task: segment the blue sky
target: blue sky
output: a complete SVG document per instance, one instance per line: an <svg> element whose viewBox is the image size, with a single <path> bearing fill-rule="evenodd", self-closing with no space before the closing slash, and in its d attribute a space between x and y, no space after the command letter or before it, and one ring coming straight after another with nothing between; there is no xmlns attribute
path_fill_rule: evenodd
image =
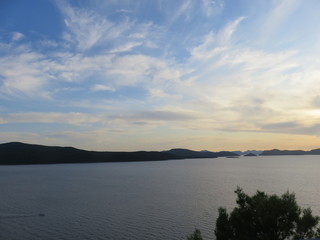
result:
<svg viewBox="0 0 320 240"><path fill-rule="evenodd" d="M269 149L273 148L290 149L310 149L320 147L320 61L319 0L313 0L159 0L94 0L90 1L38 0L2 0L0 7L0 142L18 141L51 145L73 146L93 150L161 150L179 147L194 149L225 150Z"/></svg>

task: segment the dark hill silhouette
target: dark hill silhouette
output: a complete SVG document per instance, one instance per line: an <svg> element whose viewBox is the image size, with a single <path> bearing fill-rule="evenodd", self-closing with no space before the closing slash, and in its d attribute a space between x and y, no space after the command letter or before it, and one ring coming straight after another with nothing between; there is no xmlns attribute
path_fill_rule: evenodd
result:
<svg viewBox="0 0 320 240"><path fill-rule="evenodd" d="M106 162L117 162L140 161L154 161L189 158L212 158L222 156L233 156L237 154L229 152L219 152L217 153L205 151L198 152L185 149L175 149L161 152L153 151L121 152L106 152L88 151L70 147L48 146L21 143L19 142L8 143L0 144L0 164L5 165L32 164L46 164L69 163L83 163Z"/></svg>
<svg viewBox="0 0 320 240"><path fill-rule="evenodd" d="M249 153L244 155L244 156L250 157L257 156L257 155L253 153Z"/></svg>
<svg viewBox="0 0 320 240"><path fill-rule="evenodd" d="M261 155L263 156L274 155L305 155L306 153L305 151L299 150L284 150L274 149L272 150L268 150L264 151Z"/></svg>
<svg viewBox="0 0 320 240"><path fill-rule="evenodd" d="M46 164L69 163L83 163L106 162L117 162L140 161L156 161L177 159L204 158L229 157L235 157L239 156L237 153L225 151L216 152L204 151L194 151L186 149L173 149L166 151L147 151L125 152L108 152L88 151L70 147L47 146L15 142L0 144L0 165L36 164ZM294 150L283 150L274 149L261 152L261 156L286 155L320 155L320 149L315 149L310 151Z"/></svg>
<svg viewBox="0 0 320 240"><path fill-rule="evenodd" d="M298 150L284 150L274 149L272 150L267 150L262 152L261 156L265 156L282 155L319 155L320 153L320 149L316 149L308 151Z"/></svg>
<svg viewBox="0 0 320 240"><path fill-rule="evenodd" d="M257 156L258 156L264 151L254 150L249 150L245 151L234 151L232 152L239 154L237 155L241 155L245 156L247 154L252 153L256 155Z"/></svg>
<svg viewBox="0 0 320 240"><path fill-rule="evenodd" d="M315 149L311 150L307 153L310 154L315 155L319 155L320 153L320 149Z"/></svg>
<svg viewBox="0 0 320 240"><path fill-rule="evenodd" d="M82 150L71 147L44 146L40 145L28 144L16 142L12 142L10 143L0 144L0 164L12 165L21 164L43 164L66 163L82 163L105 162L139 161L153 161L160 160L179 159L181 158L168 153L139 151L137 152L99 152Z"/></svg>
<svg viewBox="0 0 320 240"><path fill-rule="evenodd" d="M214 158L218 157L235 156L239 156L239 155L233 152L223 151L219 152L201 151L194 151L186 149L182 149L176 148L178 149L172 149L168 151L163 151L166 153L172 154L183 158Z"/></svg>

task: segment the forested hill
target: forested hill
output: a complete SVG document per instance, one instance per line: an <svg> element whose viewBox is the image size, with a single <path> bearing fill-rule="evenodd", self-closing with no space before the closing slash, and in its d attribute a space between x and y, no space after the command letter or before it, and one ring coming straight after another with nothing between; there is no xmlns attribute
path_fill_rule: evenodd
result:
<svg viewBox="0 0 320 240"><path fill-rule="evenodd" d="M139 161L155 161L176 159L197 158L211 158L225 156L234 156L235 154L231 152L219 152L217 153L205 151L193 151L185 149L173 150L159 152L157 151L117 152L105 152L89 151L78 149L71 147L45 146L16 142L8 143L0 144L0 165L7 165L30 164L46 164L69 163L82 163L105 162L116 162Z"/></svg>

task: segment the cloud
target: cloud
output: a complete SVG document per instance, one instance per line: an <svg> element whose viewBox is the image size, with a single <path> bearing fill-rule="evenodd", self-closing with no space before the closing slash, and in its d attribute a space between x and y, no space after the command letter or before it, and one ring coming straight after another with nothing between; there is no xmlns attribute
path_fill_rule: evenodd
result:
<svg viewBox="0 0 320 240"><path fill-rule="evenodd" d="M301 1L297 0L283 0L279 1L275 1L276 5L272 10L269 15L270 16L267 16L264 24L262 27L264 34L263 33L264 38L269 37L270 37L274 34L283 26L284 26L285 21L290 17L299 6L300 3L301 5Z"/></svg>
<svg viewBox="0 0 320 240"><path fill-rule="evenodd" d="M176 9L175 8L175 12L172 16L170 20L170 24L172 24L176 21L181 17L183 16L187 19L189 18L188 15L188 14L191 9L192 3L193 3L192 0L185 0L187 1L183 1L181 5Z"/></svg>
<svg viewBox="0 0 320 240"><path fill-rule="evenodd" d="M142 42L130 42L128 43L124 44L126 45L119 46L109 51L109 53L119 53L131 51L133 49L138 46L141 46L142 44Z"/></svg>
<svg viewBox="0 0 320 240"><path fill-rule="evenodd" d="M166 93L161 89L153 88L149 90L150 96L153 97L168 98L172 97L171 96L171 95Z"/></svg>
<svg viewBox="0 0 320 240"><path fill-rule="evenodd" d="M18 97L25 95L30 97L38 95L42 95L42 97L47 97L47 93L41 91L46 84L49 79L52 78L50 71L45 71L50 68L51 62L43 55L39 53L30 51L26 48L11 48L11 53L7 55L0 58L0 79L2 79L0 87L0 90L3 94L8 96L12 95Z"/></svg>
<svg viewBox="0 0 320 240"><path fill-rule="evenodd" d="M43 55L43 51L32 47L34 45L9 45L10 51L1 56L1 86L0 92L7 96L54 98L59 89L72 89L68 87L59 87L65 83L79 83L84 84L94 91L108 89L104 86L109 86L111 91L118 87L125 86L133 86L141 83L145 83L146 88L162 83L164 87L169 87L171 81L176 82L180 76L180 70L176 68L175 63L159 57L155 57L143 53L147 48L157 48L156 39L163 33L160 27L150 22L137 22L124 19L112 22L105 17L85 8L76 8L63 1L57 1L58 6L64 17L66 28L63 41L40 40L40 44L44 47L49 47L54 50ZM137 47L141 49L135 54L131 53ZM99 50L92 52L95 47ZM65 46L68 41L69 47ZM91 50L90 54L86 53Z"/></svg>
<svg viewBox="0 0 320 240"><path fill-rule="evenodd" d="M118 37L113 28L114 24L113 23L93 12L92 11L78 8L74 8L70 6L64 2L60 2L59 5L60 9L64 14L65 18L64 21L69 31L64 33L64 39L70 42L76 42L78 49L85 51L91 48L98 43L104 38L111 38L114 33L114 38Z"/></svg>
<svg viewBox="0 0 320 240"><path fill-rule="evenodd" d="M261 126L260 131L264 131L274 133L299 134L304 135L316 136L320 137L320 124L318 123L307 124L299 121L292 121L290 122L279 122L262 125Z"/></svg>
<svg viewBox="0 0 320 240"><path fill-rule="evenodd" d="M301 125L295 122L279 122L281 123L276 123L266 124L261 126L262 129L271 130L277 130L281 129L284 130L285 128L285 130L294 128L301 127Z"/></svg>
<svg viewBox="0 0 320 240"><path fill-rule="evenodd" d="M221 12L224 7L224 1L208 0L202 0L203 10L208 18L209 17L210 17Z"/></svg>
<svg viewBox="0 0 320 240"><path fill-rule="evenodd" d="M45 40L41 40L40 43L40 44L45 47L49 47L54 48L59 47L59 43L55 41L51 40L47 40L49 39Z"/></svg>
<svg viewBox="0 0 320 240"><path fill-rule="evenodd" d="M227 45L230 41L239 24L248 17L243 16L241 17L240 17L234 21L231 22L219 32L218 36L218 40L219 44L223 45Z"/></svg>
<svg viewBox="0 0 320 240"><path fill-rule="evenodd" d="M236 30L238 26L246 17L241 17L233 21L228 24L217 33L215 33L211 31L206 35L205 35L202 43L197 46L190 49L191 56L196 59L194 60L197 61L205 61L214 57L218 56L225 51L230 43L233 34Z"/></svg>
<svg viewBox="0 0 320 240"><path fill-rule="evenodd" d="M66 26L66 30L63 35L64 40L68 42L73 46L75 46L80 51L89 51L89 50L102 48L109 51L109 53L118 53L131 51L134 48L143 44L144 46L153 48L158 45L154 41L157 37L158 26L157 26L150 22L137 23L134 19L125 18L115 21L111 21L105 16L91 10L84 8L73 7L65 2L58 2L58 6L64 17L64 21Z"/></svg>
<svg viewBox="0 0 320 240"><path fill-rule="evenodd" d="M135 112L137 113L121 116L121 118L135 119L137 122L137 120L141 121L142 120L161 121L185 121L193 119L197 118L196 117L189 113L185 112L162 111L145 111L141 112Z"/></svg>
<svg viewBox="0 0 320 240"><path fill-rule="evenodd" d="M53 146L69 146L76 147L81 149L90 150L99 150L104 151L108 150L113 151L117 150L117 145L113 142L118 139L116 137L116 133L111 130L105 129L98 129L100 130L82 131L84 130L74 131L50 131L38 133L24 132L3 132L0 136L0 142L9 142L18 141L28 143ZM123 148L118 150L124 150Z"/></svg>
<svg viewBox="0 0 320 240"><path fill-rule="evenodd" d="M89 126L93 128L98 125L104 128L103 133L108 134L113 131L140 136L136 128L144 132L146 138L151 136L153 132L171 134L184 131L194 135L197 131L207 134L219 131L230 134L237 132L255 133L260 132L307 134L318 131L319 81L320 73L317 53L305 55L303 50L296 47L289 47L285 50L280 50L258 47L250 35L243 36L240 31L251 25L256 19L249 15L236 18L222 26L218 27L213 18L223 6L224 2L201 0L199 10L194 10L194 1L182 1L177 4L161 2L165 8L160 14L168 14L177 9L176 13L165 19L147 18L133 18L136 8L129 14L118 16L110 14L116 7L108 10L108 14L83 7L75 7L65 2L59 2L60 10L65 21L65 27L62 38L57 40L40 40L33 43L25 35L23 41L10 39L8 43L0 42L0 98L18 101L33 100L48 106L56 105L57 112L35 112L30 103L31 112L21 113L8 107L1 116L0 123L4 124L13 123L26 124L35 122L51 125L55 123L73 125L78 127ZM297 6L288 1L281 1L279 6L270 14L270 18L285 21ZM166 26L171 20L173 25L184 21L184 27L192 37L173 32L174 26ZM71 139L87 138L90 130L84 133L64 132L58 133ZM200 29L195 29L191 21L200 15L213 21L203 28L199 21L193 24ZM77 108L74 112L62 113L71 108ZM52 139L59 136L51 132ZM121 2L121 10L127 4ZM113 6L118 4L117 0L113 2Z"/></svg>
<svg viewBox="0 0 320 240"><path fill-rule="evenodd" d="M230 131L261 132L268 131L278 133L309 134L310 126L314 125L315 118L310 116L306 117L306 113L302 109L310 108L317 100L316 77L320 77L320 73L310 66L309 61L296 49L277 51L268 51L233 43L233 36L236 32L238 26L245 18L241 17L230 23L218 32L211 31L203 38L203 42L189 50L191 55L187 62L181 75L185 84L180 84L178 88L181 95L190 97L187 101L174 104L178 107L192 110L198 113L199 119L194 124L189 122L183 126L199 129ZM293 122L298 126L284 126L284 130L271 124ZM308 59L314 59L315 56L308 56ZM203 113L207 112L207 118Z"/></svg>
<svg viewBox="0 0 320 240"><path fill-rule="evenodd" d="M102 121L100 116L98 116L82 113L73 112L69 113L49 112L50 113L40 112L27 112L23 113L14 113L4 114L2 117L2 121L1 119L2 124L13 123L59 123L77 125L86 124L90 124L100 122Z"/></svg>
<svg viewBox="0 0 320 240"><path fill-rule="evenodd" d="M114 84L118 86L132 86L140 83L144 83L146 87L148 87L160 84L164 84L167 82L176 81L179 77L179 70L169 66L169 63L165 60L140 54L135 55L128 55L116 57L113 59L112 64L109 65L107 69L107 74L112 75L115 80Z"/></svg>
<svg viewBox="0 0 320 240"><path fill-rule="evenodd" d="M119 55L108 53L100 54L89 56L85 56L80 53L76 54L68 52L57 51L56 53L45 55L29 48L30 47L21 48L21 46L4 46L3 49L11 48L10 52L0 58L1 81L0 90L5 96L33 97L54 98L55 90L60 89L59 85L65 82L74 83L88 84L90 89L95 91L100 90L110 90L114 91L117 87L126 86L131 86L141 83L145 83L146 87L179 79L179 70L169 66L169 63L165 60L141 54L132 55Z"/></svg>
<svg viewBox="0 0 320 240"><path fill-rule="evenodd" d="M109 86L100 84L96 84L90 89L93 91L115 91L115 89Z"/></svg>
<svg viewBox="0 0 320 240"><path fill-rule="evenodd" d="M12 41L18 41L24 38L24 34L23 34L19 32L13 32L12 35Z"/></svg>

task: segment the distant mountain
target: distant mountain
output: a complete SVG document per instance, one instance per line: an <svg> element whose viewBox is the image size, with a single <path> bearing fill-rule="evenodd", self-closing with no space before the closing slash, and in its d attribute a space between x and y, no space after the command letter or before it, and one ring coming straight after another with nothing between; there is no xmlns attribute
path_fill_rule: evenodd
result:
<svg viewBox="0 0 320 240"><path fill-rule="evenodd" d="M243 156L249 157L258 156L256 154L252 153L248 153Z"/></svg>
<svg viewBox="0 0 320 240"><path fill-rule="evenodd" d="M274 150L269 150L263 151L262 156L282 155L319 155L320 153L320 149L316 149L308 151L298 150L286 150L272 149Z"/></svg>
<svg viewBox="0 0 320 240"><path fill-rule="evenodd" d="M233 152L223 151L219 152L201 151L194 151L186 149L170 149L172 150L164 151L164 152L177 156L184 158L213 158L220 157L235 156L239 156L239 155Z"/></svg>
<svg viewBox="0 0 320 240"><path fill-rule="evenodd" d="M116 162L139 161L154 161L189 158L212 158L224 156L233 156L237 154L230 152L216 152L203 151L199 152L186 149L175 149L160 152L156 151L118 152L102 152L81 150L76 148L70 147L47 146L21 143L17 142L0 144L0 164L5 165L30 164L45 164L68 163L82 163L105 162Z"/></svg>
<svg viewBox="0 0 320 240"><path fill-rule="evenodd" d="M320 153L320 149L315 149L310 151L309 150L308 154L315 155L319 155Z"/></svg>
<svg viewBox="0 0 320 240"><path fill-rule="evenodd" d="M235 153L239 155L244 155L244 156L250 153L251 153L257 156L261 154L263 151L253 150L249 150L245 151L232 151Z"/></svg>

